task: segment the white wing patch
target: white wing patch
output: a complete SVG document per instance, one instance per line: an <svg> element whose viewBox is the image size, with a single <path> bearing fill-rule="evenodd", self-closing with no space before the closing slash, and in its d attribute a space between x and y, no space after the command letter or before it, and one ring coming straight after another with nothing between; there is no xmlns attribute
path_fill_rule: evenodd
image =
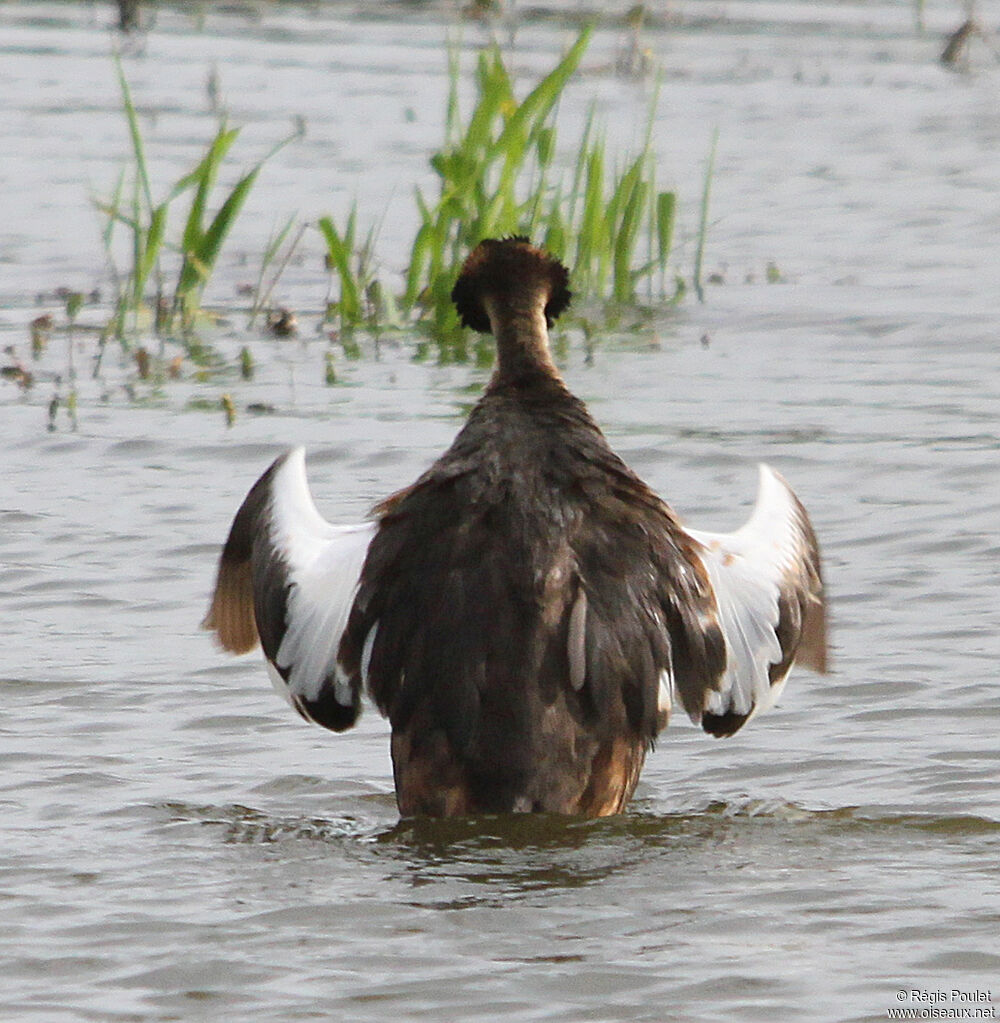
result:
<svg viewBox="0 0 1000 1023"><path fill-rule="evenodd" d="M352 699L350 684L337 665L338 649L356 593L367 550L377 527L375 523L341 526L333 526L318 513L307 485L303 447L291 451L273 477L267 527L269 547L285 567L289 584L283 634L276 656L272 681L284 683L285 696L299 710L322 699L324 687L332 684L334 701L343 706L350 706Z"/></svg>
<svg viewBox="0 0 1000 1023"><path fill-rule="evenodd" d="M771 682L771 665L781 664L791 652L782 648L778 629L783 606L822 602L818 569L818 553L802 508L784 480L766 465L761 465L758 495L749 520L737 531L727 534L685 530L702 548L697 552L707 572L716 597L720 624L725 640L728 664L717 688L706 689L703 709L688 708L689 716L698 724L702 713L750 715L772 706L780 694L787 673ZM797 644L801 631L798 622L793 630Z"/></svg>

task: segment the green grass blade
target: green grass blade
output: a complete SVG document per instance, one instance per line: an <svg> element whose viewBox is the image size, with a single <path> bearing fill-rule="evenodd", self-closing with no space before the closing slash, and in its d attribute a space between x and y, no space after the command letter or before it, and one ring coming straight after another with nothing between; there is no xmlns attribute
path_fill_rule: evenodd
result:
<svg viewBox="0 0 1000 1023"><path fill-rule="evenodd" d="M120 209L125 180L125 170L124 165L119 174L115 187L107 204L99 202L94 203L98 210L106 215L107 223L102 233L102 238L105 249L110 252L114 231L114 226L122 220Z"/></svg>
<svg viewBox="0 0 1000 1023"><path fill-rule="evenodd" d="M433 215L424 198L419 188L415 189L415 199L422 224L429 224L433 219Z"/></svg>
<svg viewBox="0 0 1000 1023"><path fill-rule="evenodd" d="M290 232L297 218L297 214L293 213L277 234L273 236L266 248L262 260L262 267L266 269L274 259L280 250L286 238Z"/></svg>
<svg viewBox="0 0 1000 1023"><path fill-rule="evenodd" d="M131 92L119 57L116 53L115 58L117 72L120 86L134 154L138 179L142 187L148 210L153 208L152 196L142 137L138 122L137 112L133 102Z"/></svg>
<svg viewBox="0 0 1000 1023"><path fill-rule="evenodd" d="M571 225L575 222L577 204L581 195L581 185L585 178L591 146L590 140L594 127L594 121L596 114L596 109L594 103L590 103L583 135L575 164L572 184L569 196L568 220Z"/></svg>
<svg viewBox="0 0 1000 1023"><path fill-rule="evenodd" d="M218 166L239 133L239 129L224 130L220 128L207 153L193 170L178 180L174 185L168 195L168 201L172 201L184 192L194 186L200 185L210 177L209 185L213 184ZM221 153L218 149L223 133L228 137L221 141Z"/></svg>
<svg viewBox="0 0 1000 1023"><path fill-rule="evenodd" d="M292 214L282 228L270 238L263 255L251 305L248 325L252 327L260 311L268 302L275 286L287 267L308 225L301 224L295 238L290 245L266 288L264 286L265 277L271 265L278 258L282 247L297 219L297 214Z"/></svg>
<svg viewBox="0 0 1000 1023"><path fill-rule="evenodd" d="M453 144L456 140L460 122L459 85L461 68L459 47L451 40L448 46L448 75L449 85L445 119L445 146Z"/></svg>
<svg viewBox="0 0 1000 1023"><path fill-rule="evenodd" d="M196 185L195 195L189 210L182 237L182 251L198 254L205 233L203 225L208 198L215 183L219 167L226 154L237 137L239 130L221 128L195 171L183 178L174 189L174 196L192 184Z"/></svg>
<svg viewBox="0 0 1000 1023"><path fill-rule="evenodd" d="M613 275L615 300L619 302L633 301L635 297L634 282L636 278L632 271L632 267L643 211L647 209L648 184L637 178L634 182L623 207L618 231L614 238Z"/></svg>
<svg viewBox="0 0 1000 1023"><path fill-rule="evenodd" d="M544 128L546 120L578 66L589 43L593 28L589 26L581 32L576 41L556 67L526 96L508 120L494 147L495 153L504 155L504 164L501 181L501 191L512 192L513 180L521 164L526 149L531 142Z"/></svg>
<svg viewBox="0 0 1000 1023"><path fill-rule="evenodd" d="M259 164L238 181L193 250L186 249L176 294L188 309L190 298L205 285L213 269L221 247L263 166Z"/></svg>
<svg viewBox="0 0 1000 1023"><path fill-rule="evenodd" d="M404 307L408 310L412 309L423 287L423 283L426 278L424 271L430 264L432 260L431 251L436 243L436 233L432 224L425 222L418 231L411 252L404 296Z"/></svg>
<svg viewBox="0 0 1000 1023"><path fill-rule="evenodd" d="M567 258L566 253L567 231L561 210L562 204L561 195L557 189L545 220L543 246L552 254L564 262Z"/></svg>
<svg viewBox="0 0 1000 1023"><path fill-rule="evenodd" d="M559 63L524 99L510 118L495 147L500 151L506 152L513 138L529 136L541 128L544 120L551 111L572 75L576 70L589 43L593 30L592 26L588 26L580 34L576 41Z"/></svg>
<svg viewBox="0 0 1000 1023"><path fill-rule="evenodd" d="M577 237L576 265L583 277L587 289L594 288L595 262L599 262L601 254L605 247L604 172L604 151L603 142L598 140L588 155L583 194L583 201Z"/></svg>
<svg viewBox="0 0 1000 1023"><path fill-rule="evenodd" d="M491 126L503 106L514 104L513 92L510 80L498 49L494 46L480 55L477 68L477 88L479 100L474 110L464 137L455 148L471 156L489 148Z"/></svg>
<svg viewBox="0 0 1000 1023"><path fill-rule="evenodd" d="M699 302L704 302L704 289L702 279L703 264L708 221L708 215L712 180L714 175L714 170L719 132L717 127L713 133L706 165L702 194L699 221L699 229L693 275L693 283Z"/></svg>
<svg viewBox="0 0 1000 1023"><path fill-rule="evenodd" d="M133 181L132 210L131 226L132 236L132 294L134 307L137 311L142 302L143 296L137 270L141 263L144 246L144 230L142 226L142 208L140 192L142 186L138 173Z"/></svg>
<svg viewBox="0 0 1000 1023"><path fill-rule="evenodd" d="M360 291L356 277L351 269L351 249L346 240L348 232L342 238L336 229L331 218L327 216L318 220L318 225L326 240L331 264L338 274L341 289L339 305L342 323L353 325L359 323L362 317ZM351 219L355 215L352 209Z"/></svg>
<svg viewBox="0 0 1000 1023"><path fill-rule="evenodd" d="M163 242L165 232L168 209L168 203L163 203L153 211L145 238L140 258L135 269L134 291L137 300L141 301L149 276L157 262Z"/></svg>
<svg viewBox="0 0 1000 1023"><path fill-rule="evenodd" d="M555 150L555 143L556 137L554 128L546 126L541 129L536 135L533 140L535 146L540 167L547 168L551 165Z"/></svg>
<svg viewBox="0 0 1000 1023"><path fill-rule="evenodd" d="M355 249L356 217L356 205L352 205L344 235L343 245L347 260L349 261Z"/></svg>
<svg viewBox="0 0 1000 1023"><path fill-rule="evenodd" d="M193 303L213 271L221 247L266 162L278 151L300 135L296 131L275 145L249 172L239 179L206 229L202 231L201 226L205 205L220 163L238 133L238 129L223 129L218 132L201 164L201 175L185 228L183 247L183 260L175 296L175 305L179 299L186 314L190 314Z"/></svg>
<svg viewBox="0 0 1000 1023"><path fill-rule="evenodd" d="M659 261L661 268L665 267L671 253L676 214L676 192L661 192L657 195L656 204L656 231Z"/></svg>

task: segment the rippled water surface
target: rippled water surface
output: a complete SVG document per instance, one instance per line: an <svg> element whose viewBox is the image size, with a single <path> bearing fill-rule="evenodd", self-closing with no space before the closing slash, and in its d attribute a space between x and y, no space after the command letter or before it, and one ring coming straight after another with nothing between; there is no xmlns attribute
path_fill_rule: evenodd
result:
<svg viewBox="0 0 1000 1023"><path fill-rule="evenodd" d="M341 384L323 386L325 338L312 331L327 288L313 237L277 297L303 311L299 340L270 341L235 314L212 334L230 366L244 344L258 361L254 382L185 363L181 379L153 386L110 348L98 379L90 371L100 304L84 307L76 334L55 333L41 361L30 364L27 323L42 310L61 316L54 288L108 289L91 195L109 193L127 148L110 54L112 11L84 6L1 4L0 341L35 372L33 390L0 379L0 607L7 629L0 669L0 936L5 1020L877 1020L928 990L1000 993L1000 712L998 259L1000 158L1000 70L980 53L965 75L938 66L939 33L961 19L949 4L927 4L928 34L913 31L913 4L683 3L643 40L665 71L654 136L663 179L682 193L678 268L689 274L702 166L714 125L721 130L707 264L719 279L706 296L598 341L591 361L571 330L561 364L618 449L693 525L728 529L746 513L760 459L781 469L809 507L824 548L833 610L834 669L829 676L795 675L777 710L723 743L678 722L661 738L628 814L602 822L537 819L398 823L393 800L386 728L373 712L341 738L301 725L274 696L256 657L226 660L198 630L221 541L244 491L279 450L306 442L317 503L333 521L349 521L414 476L451 440L488 370L416 360L406 336L338 362ZM410 193L440 135L445 89L444 42L456 25L445 8L390 8L377 18L339 6L156 11L154 28L123 59L142 111L157 182L179 177L213 128L204 85L213 64L248 163L304 116L308 134L266 168L209 294L224 306L255 269L268 232L290 215L342 214L355 196L364 217L387 211L379 245L389 271L412 226ZM622 147L641 136L652 86L611 73L623 33L609 27L598 34L560 115L571 126L594 97ZM546 18L518 25L511 60L526 76L550 64L573 30ZM71 348L79 395L75 432L62 405L47 432L49 399L66 393ZM215 406L226 389L238 408L231 429ZM464 26L467 48L485 38L482 26Z"/></svg>

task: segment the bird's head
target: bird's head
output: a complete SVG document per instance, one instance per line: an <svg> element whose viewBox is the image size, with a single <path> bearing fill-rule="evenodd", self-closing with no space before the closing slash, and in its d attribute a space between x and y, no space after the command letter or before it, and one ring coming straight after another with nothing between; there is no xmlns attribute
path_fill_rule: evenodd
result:
<svg viewBox="0 0 1000 1023"><path fill-rule="evenodd" d="M463 325L482 333L496 333L491 317L491 308L531 310L540 306L549 328L570 303L569 274L561 262L522 236L500 239L488 239L481 242L467 257L452 292L452 296Z"/></svg>

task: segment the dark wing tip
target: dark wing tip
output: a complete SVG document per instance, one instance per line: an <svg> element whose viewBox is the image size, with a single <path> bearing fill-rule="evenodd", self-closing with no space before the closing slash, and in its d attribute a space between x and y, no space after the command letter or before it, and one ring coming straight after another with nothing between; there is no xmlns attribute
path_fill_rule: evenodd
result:
<svg viewBox="0 0 1000 1023"><path fill-rule="evenodd" d="M334 732L343 732L354 726L361 713L360 690L354 689L352 703L346 706L330 696L314 700L299 698L296 705L304 717L313 722Z"/></svg>
<svg viewBox="0 0 1000 1023"><path fill-rule="evenodd" d="M702 713L701 723L705 732L717 738L724 737L731 737L744 725L751 715L752 711L742 714L729 710L721 714L715 714L708 712Z"/></svg>
<svg viewBox="0 0 1000 1023"><path fill-rule="evenodd" d="M482 299L487 294L508 294L513 291L527 291L545 296L545 318L550 327L570 303L572 294L569 288L569 272L561 262L541 248L534 246L522 235L503 239L485 239L468 255L451 294L463 325L482 333L491 333L490 322Z"/></svg>

